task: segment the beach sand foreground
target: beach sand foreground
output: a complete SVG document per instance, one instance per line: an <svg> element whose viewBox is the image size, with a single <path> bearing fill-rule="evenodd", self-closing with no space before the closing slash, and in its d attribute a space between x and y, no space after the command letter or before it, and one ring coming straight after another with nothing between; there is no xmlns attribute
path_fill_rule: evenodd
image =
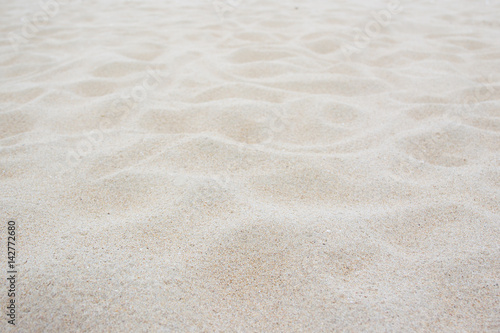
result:
<svg viewBox="0 0 500 333"><path fill-rule="evenodd" d="M496 1L250 1L114 1L96 0L36 1L24 0L0 4L0 196L1 280L7 278L7 221L16 222L16 327L7 323L8 285L2 286L0 331L45 332L271 332L386 331L500 332L500 3Z"/></svg>

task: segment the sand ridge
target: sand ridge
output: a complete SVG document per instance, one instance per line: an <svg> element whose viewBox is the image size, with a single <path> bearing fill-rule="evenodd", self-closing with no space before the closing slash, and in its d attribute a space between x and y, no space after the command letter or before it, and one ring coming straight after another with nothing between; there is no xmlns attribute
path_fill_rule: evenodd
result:
<svg viewBox="0 0 500 333"><path fill-rule="evenodd" d="M500 328L500 200L500 30L498 1L309 1L147 1L65 0L47 12L35 0L25 0L0 4L0 217L17 221L19 228L18 330L34 332L275 331L376 331L497 332ZM0 328L15 331L2 317ZM47 22L35 21L38 14L47 16ZM7 294L1 293L2 304L6 304Z"/></svg>

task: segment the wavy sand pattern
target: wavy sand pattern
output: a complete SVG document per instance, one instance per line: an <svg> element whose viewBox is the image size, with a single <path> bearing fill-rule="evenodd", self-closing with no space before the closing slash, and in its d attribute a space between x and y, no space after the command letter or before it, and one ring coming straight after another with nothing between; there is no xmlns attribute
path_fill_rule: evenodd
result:
<svg viewBox="0 0 500 333"><path fill-rule="evenodd" d="M188 5L180 1L51 0L47 15L36 0L24 0L0 4L0 217L18 222L18 329L31 332L278 331L441 331L499 332L500 326L500 1L485 1L307 1L199 1ZM2 327L12 329L2 314ZM7 303L7 294L1 291L2 305Z"/></svg>

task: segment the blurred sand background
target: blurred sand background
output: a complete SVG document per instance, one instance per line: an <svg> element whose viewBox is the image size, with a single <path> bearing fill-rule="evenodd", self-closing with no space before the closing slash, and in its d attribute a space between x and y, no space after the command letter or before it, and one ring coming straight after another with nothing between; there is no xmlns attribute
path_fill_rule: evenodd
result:
<svg viewBox="0 0 500 333"><path fill-rule="evenodd" d="M385 331L500 332L500 1L253 1L147 1L62 0L43 9L38 0L2 1L0 8L0 204L2 249L6 242L6 221L13 218L18 224L18 331L31 332L156 332L184 331L267 332ZM6 283L1 292L2 314L0 331L8 328L4 309L7 300ZM6 250L1 255L2 272L6 266Z"/></svg>

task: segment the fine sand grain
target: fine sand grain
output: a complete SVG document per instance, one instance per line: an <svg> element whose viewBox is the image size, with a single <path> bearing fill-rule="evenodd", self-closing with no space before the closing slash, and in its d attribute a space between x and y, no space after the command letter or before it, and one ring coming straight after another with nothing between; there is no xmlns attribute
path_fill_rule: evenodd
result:
<svg viewBox="0 0 500 333"><path fill-rule="evenodd" d="M30 332L286 332L369 331L500 332L500 1L485 1L264 1L42 0L19 0L0 3L0 196L1 280L5 281L7 262L7 220L16 221L16 328L6 322L7 284L2 282L0 331Z"/></svg>

